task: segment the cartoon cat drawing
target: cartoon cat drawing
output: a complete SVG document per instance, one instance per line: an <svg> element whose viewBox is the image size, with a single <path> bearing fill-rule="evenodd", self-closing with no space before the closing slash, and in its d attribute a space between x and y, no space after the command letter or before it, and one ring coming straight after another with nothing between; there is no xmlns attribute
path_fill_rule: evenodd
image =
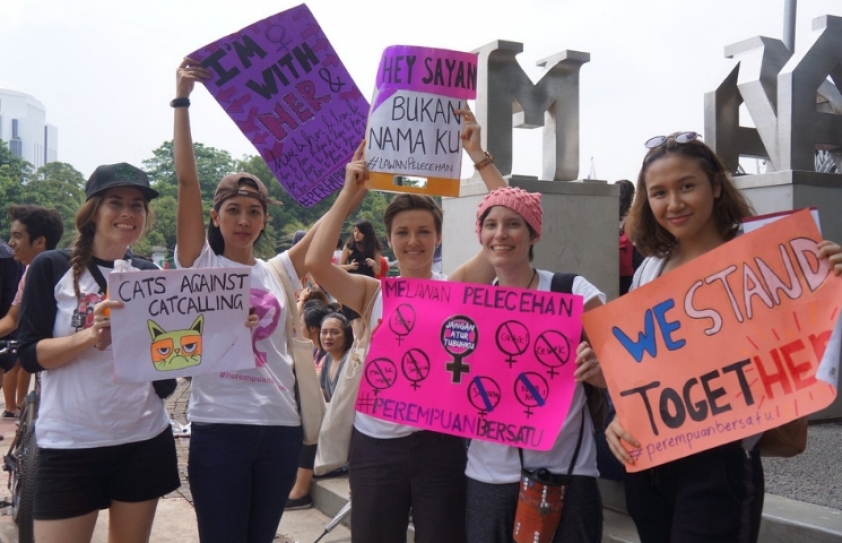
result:
<svg viewBox="0 0 842 543"><path fill-rule="evenodd" d="M199 315L189 329L177 330L167 332L152 320L147 321L150 334L152 339L151 348L151 356L155 369L159 371L169 371L183 369L201 364L202 346L203 315Z"/></svg>

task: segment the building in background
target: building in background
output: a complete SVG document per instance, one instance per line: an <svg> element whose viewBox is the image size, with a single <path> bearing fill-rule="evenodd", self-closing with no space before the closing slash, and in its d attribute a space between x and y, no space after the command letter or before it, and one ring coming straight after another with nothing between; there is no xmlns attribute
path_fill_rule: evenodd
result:
<svg viewBox="0 0 842 543"><path fill-rule="evenodd" d="M32 96L0 82L0 139L6 142L12 153L24 159L36 168L57 160L57 128L46 123L46 117L44 105Z"/></svg>

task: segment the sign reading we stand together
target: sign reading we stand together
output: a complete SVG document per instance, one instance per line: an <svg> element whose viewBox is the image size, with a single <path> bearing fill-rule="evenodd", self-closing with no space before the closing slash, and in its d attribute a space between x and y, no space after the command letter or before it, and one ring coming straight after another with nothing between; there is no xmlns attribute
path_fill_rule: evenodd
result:
<svg viewBox="0 0 842 543"><path fill-rule="evenodd" d="M827 259L819 259L817 245L822 238L809 211L803 211L744 235L708 253L613 302L584 314L583 323L603 370L622 426L640 442L640 448L628 451L636 461L626 469L638 471L729 442L752 436L828 407L836 397L840 348L839 308L842 303L842 278L833 275Z"/></svg>

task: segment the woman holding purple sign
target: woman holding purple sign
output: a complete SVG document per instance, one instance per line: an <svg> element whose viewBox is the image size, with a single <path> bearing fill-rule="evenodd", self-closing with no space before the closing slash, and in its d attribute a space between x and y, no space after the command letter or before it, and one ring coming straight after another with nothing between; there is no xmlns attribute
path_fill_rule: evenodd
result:
<svg viewBox="0 0 842 543"><path fill-rule="evenodd" d="M178 210L176 262L179 267L224 267L249 269L251 279L250 305L252 310L254 369L193 376L188 417L192 424L188 471L202 543L270 543L275 537L289 493L295 480L302 442L301 420L295 394L296 379L284 326L289 309L283 283L289 283L291 289L301 290L300 278L305 275L304 256L318 227L318 222L301 241L268 262L255 257L254 246L268 223L268 205L272 204L266 186L254 175L242 172L225 176L216 187L206 237L201 194L188 114L189 98L195 82L207 79L211 73L193 60L184 59L177 72L177 95L171 104L175 112L174 139L175 166L178 185Z"/></svg>
<svg viewBox="0 0 842 543"><path fill-rule="evenodd" d="M469 543L510 543L514 532L516 541L532 541L536 531L541 533L540 541L599 543L602 531L602 507L597 482L596 448L591 417L586 405L585 385L577 385L570 409L552 449L548 451L533 451L475 439L470 443L466 473L468 478L467 529ZM583 296L585 312L602 304L606 296L582 276L554 273L532 267L533 247L541 237L543 212L540 202L541 194L527 192L519 188L507 187L490 192L481 203L476 213L476 232L482 247L482 254L493 267L499 286L561 292ZM549 488L566 487L556 505L549 499L549 505L561 519L554 525L533 526L522 519L524 502L518 498L522 472L541 477ZM574 375L578 381L605 388L598 365L587 362L578 367Z"/></svg>
<svg viewBox="0 0 842 543"><path fill-rule="evenodd" d="M364 414L356 413L350 451L350 479L353 508L351 519L352 541L359 543L390 543L405 541L411 508L415 532L415 541L419 543L465 542L465 488L464 470L466 459L464 439L380 420ZM368 341L382 314L381 281L361 275L353 275L331 264L331 255L344 221L360 194L365 194L366 161L361 159L347 165L345 185L324 221L306 258L307 267L319 283L336 295L340 302L369 319L363 341ZM387 208L384 217L389 244L397 257L401 277L441 280L448 278L432 271L435 249L441 243L442 211L433 199L424 195L406 193L396 196ZM461 137L462 145L490 189L506 186L505 181L480 147L480 129L469 110L458 110L464 123ZM488 284L493 278L493 272L485 259L478 255L449 276L451 280Z"/></svg>

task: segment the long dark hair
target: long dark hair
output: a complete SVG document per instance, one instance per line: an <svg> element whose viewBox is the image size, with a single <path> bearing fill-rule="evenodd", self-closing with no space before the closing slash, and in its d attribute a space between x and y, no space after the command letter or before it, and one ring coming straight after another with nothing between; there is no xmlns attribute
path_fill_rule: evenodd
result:
<svg viewBox="0 0 842 543"><path fill-rule="evenodd" d="M739 229L742 219L753 215L754 211L743 195L732 182L727 168L719 157L704 143L698 139L685 143L677 143L674 138L676 133L669 136L664 144L649 150L644 158L637 182L638 195L634 200L625 223L625 232L644 256L666 257L677 247L678 241L675 237L658 224L650 206L645 183L645 176L650 166L658 160L671 155L678 155L695 160L699 166L707 175L712 188L721 187L721 193L714 201L712 214L718 231L723 240L729 241L735 237Z"/></svg>
<svg viewBox="0 0 842 543"><path fill-rule="evenodd" d="M321 322L322 326L327 319L336 319L340 321L344 333L345 341L343 348L343 353L345 353L352 348L354 337L352 326L346 317L342 314L338 312L332 312L323 317Z"/></svg>
<svg viewBox="0 0 842 543"><path fill-rule="evenodd" d="M220 255L224 254L225 243L219 227L213 224L213 220L211 217L208 222L207 233L208 244L215 254ZM258 186L249 178L245 177L239 180L238 187L244 185L250 189L259 192ZM226 200L222 200L213 206L214 211L218 213L222 206ZM264 228L255 240L255 244L260 240L266 228ZM268 213L267 205L261 201L264 213Z"/></svg>
<svg viewBox="0 0 842 543"><path fill-rule="evenodd" d="M355 223L355 228L361 232L364 237L361 244L357 244L352 233L346 245L349 250L353 250L355 246L361 252L368 257L373 257L375 253L381 251L382 247L370 222L366 220L360 220Z"/></svg>

